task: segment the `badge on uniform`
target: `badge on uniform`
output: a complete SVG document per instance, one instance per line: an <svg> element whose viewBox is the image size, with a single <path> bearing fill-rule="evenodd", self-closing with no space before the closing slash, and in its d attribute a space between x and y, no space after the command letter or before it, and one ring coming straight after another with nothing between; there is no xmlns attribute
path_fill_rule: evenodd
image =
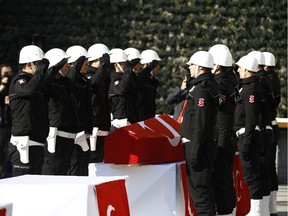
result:
<svg viewBox="0 0 288 216"><path fill-rule="evenodd" d="M221 104L226 102L226 95L221 95L219 99L219 103Z"/></svg>
<svg viewBox="0 0 288 216"><path fill-rule="evenodd" d="M205 99L203 98L199 98L198 105L200 107L204 107L205 101Z"/></svg>
<svg viewBox="0 0 288 216"><path fill-rule="evenodd" d="M118 85L119 84L119 80L118 80L114 82L114 86Z"/></svg>
<svg viewBox="0 0 288 216"><path fill-rule="evenodd" d="M19 82L18 83L21 85L26 83L26 80L25 79L21 79L17 81Z"/></svg>
<svg viewBox="0 0 288 216"><path fill-rule="evenodd" d="M254 95L250 95L249 98L249 103L254 103L255 101Z"/></svg>

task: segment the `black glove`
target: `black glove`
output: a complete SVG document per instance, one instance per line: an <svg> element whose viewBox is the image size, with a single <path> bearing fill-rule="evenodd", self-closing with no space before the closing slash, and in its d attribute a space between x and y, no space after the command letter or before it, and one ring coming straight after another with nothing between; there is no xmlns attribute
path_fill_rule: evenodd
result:
<svg viewBox="0 0 288 216"><path fill-rule="evenodd" d="M138 59L134 59L130 61L127 60L126 63L126 70L128 71L132 71L132 70L140 61L140 59L136 58Z"/></svg>
<svg viewBox="0 0 288 216"><path fill-rule="evenodd" d="M48 69L49 64L49 60L44 58L37 64L37 68L35 74L37 73L43 76L45 75Z"/></svg>
<svg viewBox="0 0 288 216"><path fill-rule="evenodd" d="M159 61L155 60L151 61L153 62L148 63L148 66L152 68L150 69L153 70L159 63Z"/></svg>
<svg viewBox="0 0 288 216"><path fill-rule="evenodd" d="M86 59L86 57L85 56L81 56L74 62L73 67L73 69L79 72L80 72L81 68L83 65Z"/></svg>
<svg viewBox="0 0 288 216"><path fill-rule="evenodd" d="M67 60L66 58L63 58L61 61L52 67L53 69L53 71L57 71L58 73L59 69L60 71L62 67L66 64Z"/></svg>
<svg viewBox="0 0 288 216"><path fill-rule="evenodd" d="M100 64L103 65L109 65L110 63L110 58L109 54L105 53L104 53L102 57L100 59Z"/></svg>

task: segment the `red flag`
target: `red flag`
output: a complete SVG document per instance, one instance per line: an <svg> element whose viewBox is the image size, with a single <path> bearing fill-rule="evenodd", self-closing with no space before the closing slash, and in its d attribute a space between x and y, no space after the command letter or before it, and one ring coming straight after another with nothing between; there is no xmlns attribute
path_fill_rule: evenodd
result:
<svg viewBox="0 0 288 216"><path fill-rule="evenodd" d="M6 209L4 208L2 209L0 209L0 216L6 216Z"/></svg>
<svg viewBox="0 0 288 216"><path fill-rule="evenodd" d="M125 180L115 180L117 181L113 181L100 184L95 186L97 195L99 214L101 216L129 216L130 214L128 199L127 193L125 185Z"/></svg>
<svg viewBox="0 0 288 216"><path fill-rule="evenodd" d="M250 195L248 186L245 182L243 176L243 172L241 163L240 158L238 153L234 158L234 168L233 172L234 182L234 186L236 193L236 202L237 210L236 215L239 216L245 216L250 210Z"/></svg>

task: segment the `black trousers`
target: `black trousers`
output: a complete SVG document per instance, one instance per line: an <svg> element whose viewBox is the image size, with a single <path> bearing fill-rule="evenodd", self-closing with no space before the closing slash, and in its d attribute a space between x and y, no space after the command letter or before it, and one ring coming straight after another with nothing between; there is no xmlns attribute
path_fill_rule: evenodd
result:
<svg viewBox="0 0 288 216"><path fill-rule="evenodd" d="M192 165L189 155L192 147L190 141L184 144L185 155L186 157L186 167L188 180L188 184L189 194L192 200L193 200L194 206L198 214L202 216L215 216L215 205L213 192L212 175L213 164L215 160L216 156L216 143L211 143L210 148L202 149L203 154L200 156L198 164L193 166Z"/></svg>
<svg viewBox="0 0 288 216"><path fill-rule="evenodd" d="M73 153L72 153L70 166L68 171L68 175L79 176L88 176L88 168L90 156L90 152L89 150L85 152L82 149L80 145L75 144L74 146Z"/></svg>
<svg viewBox="0 0 288 216"><path fill-rule="evenodd" d="M274 138L271 149L271 155L270 168L271 174L270 172L271 180L271 185L270 190L273 191L278 191L278 176L276 170L276 159L277 147L279 140L279 129L278 125L273 125L275 126L272 126L274 134Z"/></svg>
<svg viewBox="0 0 288 216"><path fill-rule="evenodd" d="M259 154L261 147L261 142L262 136L260 131L255 131L252 138L249 155L249 159L247 160L243 158L243 153L242 149L243 143L243 135L240 135L238 145L241 163L242 163L243 172L243 176L245 181L249 188L250 195L250 199L262 199L263 195L263 189L261 177L260 164L260 159Z"/></svg>
<svg viewBox="0 0 288 216"><path fill-rule="evenodd" d="M73 153L74 147L74 139L70 139L57 136L56 141L56 146L55 153L50 153L47 148L47 144L46 143L44 147L44 151L45 157L44 155L43 174L46 175L68 175L68 172L70 168Z"/></svg>
<svg viewBox="0 0 288 216"><path fill-rule="evenodd" d="M272 130L267 129L262 131L263 141L263 147L261 152L260 153L260 162L261 176L263 187L263 196L268 196L270 195L271 181L272 180L271 175L271 159L272 147L274 138L274 134L273 130Z"/></svg>
<svg viewBox="0 0 288 216"><path fill-rule="evenodd" d="M28 174L38 174L38 175L42 174L42 168L44 156L44 148L40 146L29 146L29 163L25 164L20 161L20 155L17 149L18 148L10 143L8 145L8 154L12 164L12 175L14 176L18 176Z"/></svg>
<svg viewBox="0 0 288 216"><path fill-rule="evenodd" d="M90 163L96 163L103 162L104 160L104 142L105 136L97 136L97 138L96 151L91 151L90 154Z"/></svg>
<svg viewBox="0 0 288 216"><path fill-rule="evenodd" d="M7 151L8 145L10 138L11 135L10 128L4 127L0 127L0 178L5 175L6 167L8 159L7 155Z"/></svg>
<svg viewBox="0 0 288 216"><path fill-rule="evenodd" d="M212 177L213 187L215 199L217 214L228 214L232 213L233 209L234 208L236 203L235 200L235 196L236 196L233 184L233 165L235 152L233 151L229 151L226 149L218 147L216 160L215 161L214 165L214 169Z"/></svg>

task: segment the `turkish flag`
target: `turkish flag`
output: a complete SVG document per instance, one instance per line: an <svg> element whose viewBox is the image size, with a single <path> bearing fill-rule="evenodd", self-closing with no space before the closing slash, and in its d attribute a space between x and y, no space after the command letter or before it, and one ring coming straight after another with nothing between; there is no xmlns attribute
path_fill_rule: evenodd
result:
<svg viewBox="0 0 288 216"><path fill-rule="evenodd" d="M185 160L184 152L181 139L181 136L179 132L180 128L180 124L168 115L164 114L163 115L120 128L108 135L105 139L104 161L105 163L124 164L156 164L172 162L177 162Z"/></svg>
<svg viewBox="0 0 288 216"><path fill-rule="evenodd" d="M2 209L0 209L0 216L6 216L6 209L4 208Z"/></svg>
<svg viewBox="0 0 288 216"><path fill-rule="evenodd" d="M236 215L239 216L243 216L247 215L250 210L250 195L248 186L245 182L243 176L243 171L241 161L239 155L240 154L236 154L234 158L234 168L233 172L234 182L234 186L236 193L236 202L237 210Z"/></svg>
<svg viewBox="0 0 288 216"><path fill-rule="evenodd" d="M117 181L113 181L100 184L95 186L98 204L99 214L101 216L129 216L130 214L128 199L127 193L125 185L125 180L115 180Z"/></svg>
<svg viewBox="0 0 288 216"><path fill-rule="evenodd" d="M185 216L198 216L198 213L197 213L192 200L189 194L188 185L187 175L186 170L186 163L183 163L179 166L181 166L181 178L182 182L183 190L185 205Z"/></svg>

